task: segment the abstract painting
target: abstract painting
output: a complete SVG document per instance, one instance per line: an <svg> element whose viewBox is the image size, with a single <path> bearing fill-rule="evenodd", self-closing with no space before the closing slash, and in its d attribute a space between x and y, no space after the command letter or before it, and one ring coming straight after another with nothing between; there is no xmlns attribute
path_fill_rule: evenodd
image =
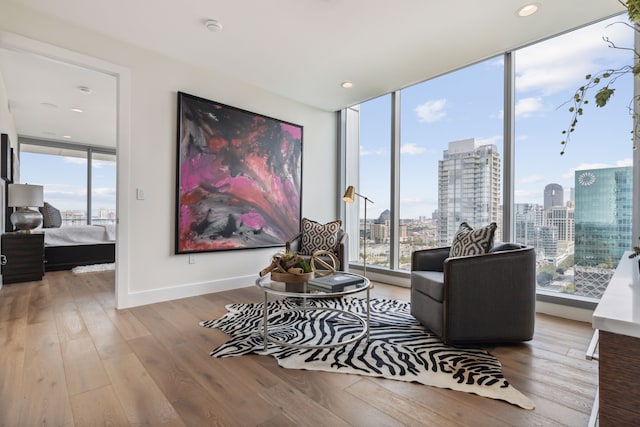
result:
<svg viewBox="0 0 640 427"><path fill-rule="evenodd" d="M302 145L303 127L184 93L178 92L176 239L175 253L185 253L281 246L300 231L301 210Z"/></svg>

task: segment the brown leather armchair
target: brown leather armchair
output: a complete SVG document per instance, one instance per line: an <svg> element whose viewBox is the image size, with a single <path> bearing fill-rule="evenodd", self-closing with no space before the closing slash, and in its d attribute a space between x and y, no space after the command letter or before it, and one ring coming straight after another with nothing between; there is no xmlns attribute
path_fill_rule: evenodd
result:
<svg viewBox="0 0 640 427"><path fill-rule="evenodd" d="M511 243L498 243L486 254L449 258L449 247L415 251L412 255L411 288L411 314L421 323L448 343L518 342L532 339L535 325L535 277L536 261L534 247Z"/></svg>
<svg viewBox="0 0 640 427"><path fill-rule="evenodd" d="M338 242L334 252L339 265L336 266L336 270L341 271L348 271L348 234L341 228L338 233ZM302 239L302 232L301 232L289 240L287 244L292 252L299 252ZM328 256L320 256L321 259L330 264L332 264ZM307 255L299 255L310 262L311 256ZM323 267L318 266L320 270Z"/></svg>

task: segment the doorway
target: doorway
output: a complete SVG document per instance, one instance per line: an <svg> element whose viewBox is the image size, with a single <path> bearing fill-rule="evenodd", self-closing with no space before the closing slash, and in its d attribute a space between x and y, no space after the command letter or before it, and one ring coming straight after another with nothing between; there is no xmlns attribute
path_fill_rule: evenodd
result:
<svg viewBox="0 0 640 427"><path fill-rule="evenodd" d="M129 71L110 63L10 33L0 32L0 70L10 102L10 107L22 152L27 156L44 156L84 168L84 179L68 178L75 186L62 182L60 175L73 168L56 168L52 172L53 180L40 177L45 187L45 199L57 200L66 222L73 221L89 224L113 224L117 242L115 295L118 308L126 305L126 293L118 290L126 288L127 267L126 262L127 244L126 221L118 221L122 207L118 182L126 182L126 174L120 166L123 156L121 151L128 152L128 120L124 119L129 108Z"/></svg>

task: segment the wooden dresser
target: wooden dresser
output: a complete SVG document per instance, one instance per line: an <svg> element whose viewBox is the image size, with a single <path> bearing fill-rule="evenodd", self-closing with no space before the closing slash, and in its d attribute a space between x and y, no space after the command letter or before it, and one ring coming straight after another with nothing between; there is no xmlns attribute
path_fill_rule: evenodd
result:
<svg viewBox="0 0 640 427"><path fill-rule="evenodd" d="M599 409L598 422L601 427L628 425L638 425L640 421L640 274L638 270L637 259L628 259L629 252L623 256L615 273L593 315L593 327L599 331Z"/></svg>
<svg viewBox="0 0 640 427"><path fill-rule="evenodd" d="M6 258L6 263L2 268L2 278L4 284L29 281L37 281L42 280L44 273L44 234L36 232L32 233L19 233L14 232L2 234L1 249L3 254Z"/></svg>

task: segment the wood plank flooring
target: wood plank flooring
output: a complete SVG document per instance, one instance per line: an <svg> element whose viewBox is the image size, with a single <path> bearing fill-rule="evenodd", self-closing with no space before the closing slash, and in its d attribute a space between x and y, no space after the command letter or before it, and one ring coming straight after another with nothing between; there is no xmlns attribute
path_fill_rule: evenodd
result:
<svg viewBox="0 0 640 427"><path fill-rule="evenodd" d="M262 301L261 291L253 287L122 310L114 309L114 272L75 274L66 271L46 273L43 281L5 285L0 291L0 426L189 426L423 426L518 426L549 425L586 426L596 390L597 362L583 358L592 333L591 325L538 314L534 341L522 344L486 348L502 362L505 377L537 405L532 412L507 403L460 392L397 381L342 374L282 369L271 357L252 355L223 359L209 358L208 352L229 339L223 332L198 326L200 320L216 318L225 313L225 303ZM376 283L372 295L408 300L408 289Z"/></svg>

